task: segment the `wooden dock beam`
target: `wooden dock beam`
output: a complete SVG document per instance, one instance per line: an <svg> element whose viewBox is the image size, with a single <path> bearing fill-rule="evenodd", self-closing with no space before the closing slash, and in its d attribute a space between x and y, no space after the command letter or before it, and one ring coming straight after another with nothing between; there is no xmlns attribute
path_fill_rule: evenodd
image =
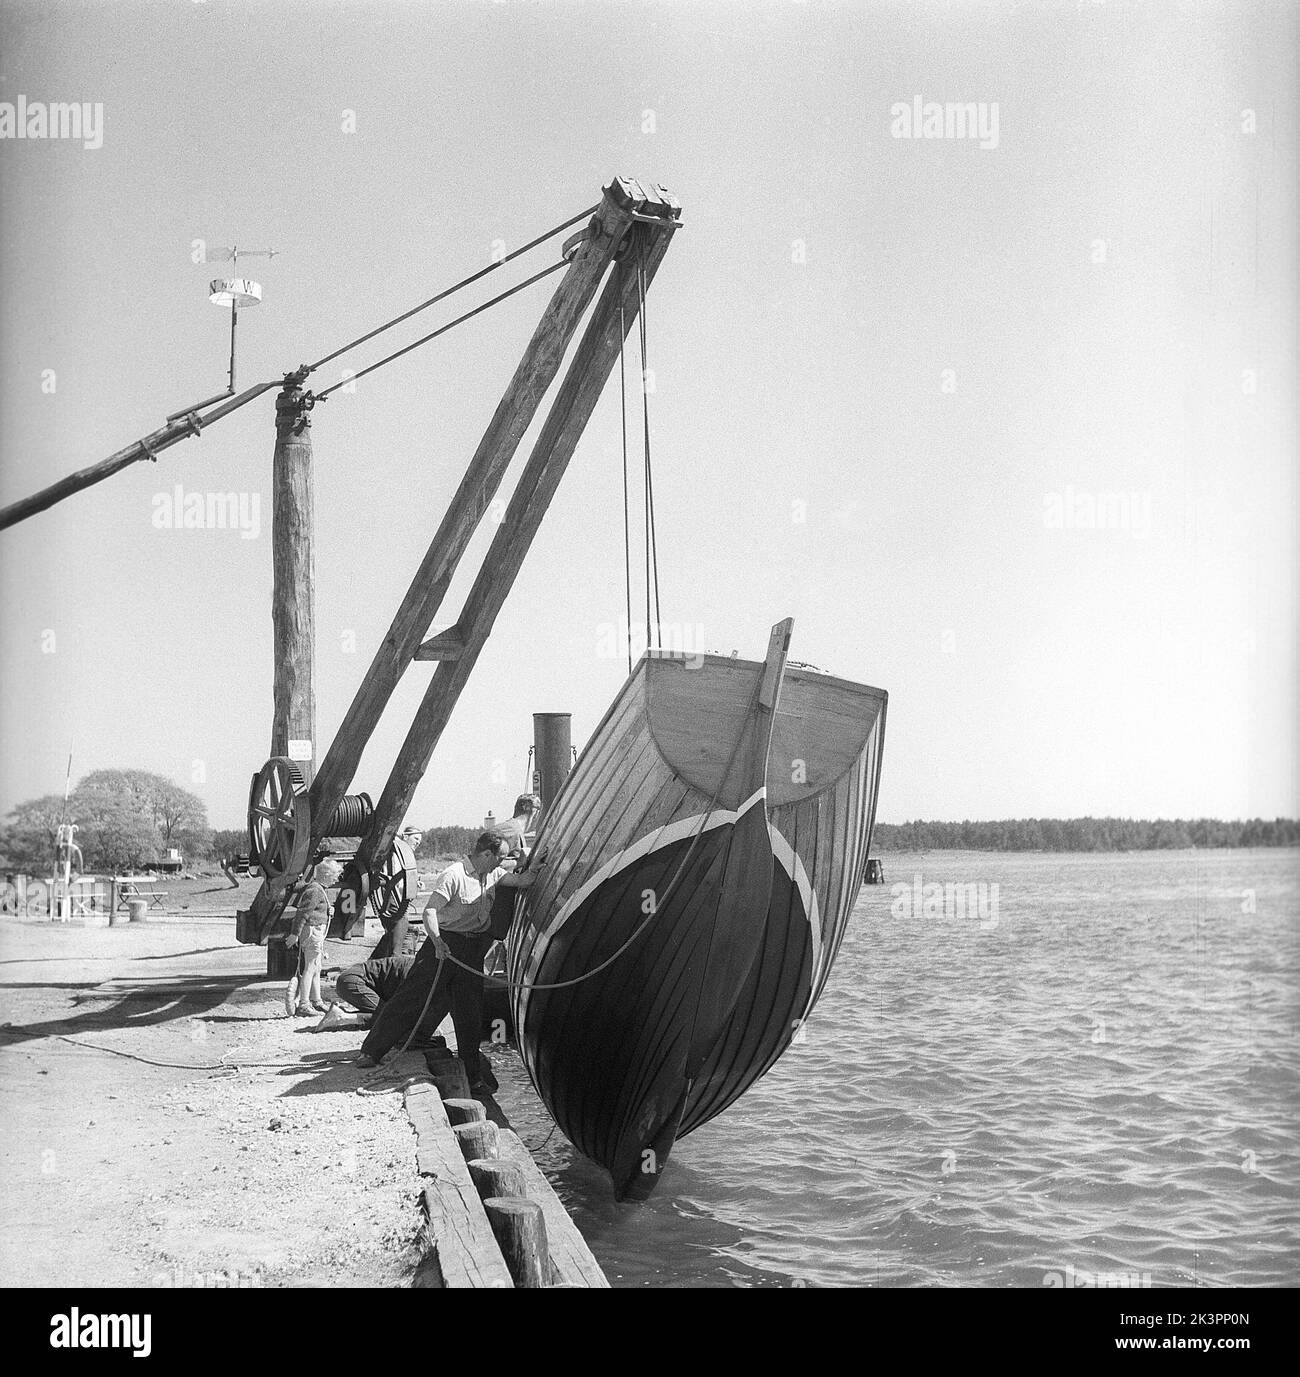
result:
<svg viewBox="0 0 1300 1377"><path fill-rule="evenodd" d="M483 1106L471 1100L479 1114L465 1113L463 1101L446 1102L430 1079L421 1078L406 1086L405 1106L417 1135L417 1166L425 1181L421 1199L426 1218L421 1241L424 1252L413 1283L419 1288L608 1288L608 1282L573 1221L523 1143L495 1110L493 1122L483 1118Z"/></svg>

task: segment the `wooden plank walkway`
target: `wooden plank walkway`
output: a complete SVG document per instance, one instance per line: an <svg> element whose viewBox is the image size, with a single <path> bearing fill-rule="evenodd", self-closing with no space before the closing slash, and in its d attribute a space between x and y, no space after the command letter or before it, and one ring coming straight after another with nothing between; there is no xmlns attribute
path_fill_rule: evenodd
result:
<svg viewBox="0 0 1300 1377"><path fill-rule="evenodd" d="M424 1229L424 1258L417 1272L415 1286L423 1288L512 1288L514 1284L498 1246L445 1111L441 1097L431 1080L423 1079L409 1085L404 1095L406 1109L417 1135L417 1168L426 1181L421 1195L426 1218Z"/></svg>

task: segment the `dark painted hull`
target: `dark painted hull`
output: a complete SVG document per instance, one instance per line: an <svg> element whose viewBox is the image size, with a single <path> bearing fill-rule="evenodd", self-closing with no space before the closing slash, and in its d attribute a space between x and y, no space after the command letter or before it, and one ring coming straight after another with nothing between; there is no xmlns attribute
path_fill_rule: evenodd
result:
<svg viewBox="0 0 1300 1377"><path fill-rule="evenodd" d="M510 941L516 1034L532 1080L562 1130L580 1151L610 1171L618 1198L642 1198L654 1188L675 1140L723 1110L774 1063L798 1032L826 981L866 864L883 735L884 694L792 670L758 765L760 787L741 799L721 763L734 742L744 741L751 688L764 667L754 662L713 661L693 678L670 676L678 666L647 658L639 665L597 730L547 819L535 848L547 861L517 920ZM698 732L690 711L693 695L709 704ZM806 773L809 762L824 778L785 780Z"/></svg>
<svg viewBox="0 0 1300 1377"><path fill-rule="evenodd" d="M655 1183L676 1137L681 1114L703 1064L730 1017L760 940L770 885L771 854L761 796L734 825L722 825L667 844L619 869L578 904L530 976L542 986L575 980L622 952L601 975L561 989L532 991L527 1024L533 1079L554 1089L547 1104L575 1147L609 1169L619 1198L644 1198Z"/></svg>

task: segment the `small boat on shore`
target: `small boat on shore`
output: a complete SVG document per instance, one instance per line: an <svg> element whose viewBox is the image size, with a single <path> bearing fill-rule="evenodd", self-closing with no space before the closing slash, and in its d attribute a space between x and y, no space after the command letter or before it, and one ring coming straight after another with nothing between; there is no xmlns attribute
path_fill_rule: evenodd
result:
<svg viewBox="0 0 1300 1377"><path fill-rule="evenodd" d="M515 1030L530 1078L563 1132L583 1154L609 1169L618 1199L643 1199L653 1190L676 1140L721 1112L771 1067L797 1035L825 985L866 867L879 780L887 695L883 691L786 664L791 622L775 626L764 661L650 650L633 670L548 812L534 849L540 876L519 905L509 944Z"/></svg>

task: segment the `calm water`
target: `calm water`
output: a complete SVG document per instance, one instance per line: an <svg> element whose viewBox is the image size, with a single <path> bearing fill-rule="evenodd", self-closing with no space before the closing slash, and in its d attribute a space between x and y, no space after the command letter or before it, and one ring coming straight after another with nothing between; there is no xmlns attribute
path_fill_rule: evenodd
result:
<svg viewBox="0 0 1300 1377"><path fill-rule="evenodd" d="M508 1105L616 1286L1048 1285L1098 1272L1132 1274L1152 1285L1274 1285L1300 1282L1300 1159L1296 1131L1297 1016L1300 1011L1300 851L1280 850L1081 856L944 853L885 857L886 885L863 890L849 933L806 1038L728 1112L678 1144L657 1193L646 1205L614 1205L605 1176L577 1156L558 1132L538 1105ZM913 913L914 875L924 884L982 885L983 908L945 912L934 890Z"/></svg>

